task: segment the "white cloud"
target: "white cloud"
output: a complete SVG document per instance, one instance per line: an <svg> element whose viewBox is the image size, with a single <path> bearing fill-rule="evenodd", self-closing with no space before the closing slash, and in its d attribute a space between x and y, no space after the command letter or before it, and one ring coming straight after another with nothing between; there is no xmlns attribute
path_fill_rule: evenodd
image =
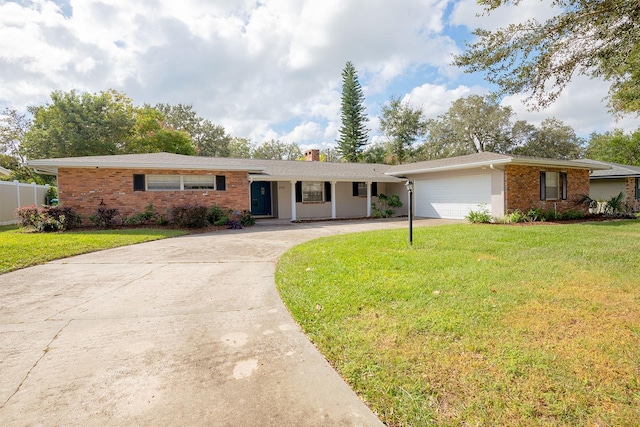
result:
<svg viewBox="0 0 640 427"><path fill-rule="evenodd" d="M449 2L444 0L404 0L396 3L383 0L240 0L236 1L162 0L131 1L71 0L63 13L53 0L15 1L0 2L0 69L4 70L0 84L0 106L24 107L48 102L51 91L76 89L93 92L114 88L130 96L136 104L165 102L193 104L199 114L223 126L234 136L247 137L259 143L271 139L290 139L313 148L326 148L334 144L339 128L341 72L347 60L354 62L367 98L372 130L377 129L375 104L395 93L407 94L414 105L422 106L430 117L443 113L455 98L486 91L483 87L460 84L459 70L449 65L453 54L459 49L447 25L479 26L475 0L461 0L455 4L449 22L444 21ZM582 129L606 127L612 120L601 107L587 108L601 101L591 97L577 108L574 104L558 104L558 115ZM541 16L550 13L540 8L537 2L525 2L482 21L486 27L524 16Z"/></svg>
<svg viewBox="0 0 640 427"><path fill-rule="evenodd" d="M567 86L556 102L544 110L536 111L529 111L524 103L525 95L506 96L500 104L511 106L519 120L525 120L533 124L538 125L546 118L554 117L573 127L577 135L584 137L595 131L602 132L614 128L620 128L630 132L638 128L638 119L630 116L618 121L607 111L605 98L609 88L609 84L603 81L590 79L583 76L578 76Z"/></svg>
<svg viewBox="0 0 640 427"><path fill-rule="evenodd" d="M466 97L475 94L482 95L489 92L485 89L477 86L473 87L469 87L461 85L449 90L445 85L434 85L428 83L415 88L408 94L403 97L403 101L408 102L416 108L422 108L427 118L434 118L441 114L445 113L451 106L452 102L459 98Z"/></svg>

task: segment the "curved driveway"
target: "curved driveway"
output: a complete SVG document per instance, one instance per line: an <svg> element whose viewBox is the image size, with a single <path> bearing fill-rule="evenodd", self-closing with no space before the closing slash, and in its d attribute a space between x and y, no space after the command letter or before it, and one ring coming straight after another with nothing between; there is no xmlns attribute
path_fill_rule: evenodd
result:
<svg viewBox="0 0 640 427"><path fill-rule="evenodd" d="M279 256L291 246L321 236L374 229L406 227L406 221L388 220L281 224L264 221L251 228L187 236L92 253L0 275L0 426L65 425L160 426L164 425L217 426L378 426L382 424L346 385L299 329L282 303L274 284L274 267ZM419 220L414 225L434 225L449 221Z"/></svg>

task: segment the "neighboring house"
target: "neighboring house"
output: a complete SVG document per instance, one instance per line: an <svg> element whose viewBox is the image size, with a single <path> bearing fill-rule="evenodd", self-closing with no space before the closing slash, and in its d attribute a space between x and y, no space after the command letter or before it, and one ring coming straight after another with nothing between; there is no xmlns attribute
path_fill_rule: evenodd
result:
<svg viewBox="0 0 640 427"><path fill-rule="evenodd" d="M391 166L376 164L359 164L319 162L319 150L309 150L306 154L307 161L290 161L201 157L163 153L102 156L32 160L26 164L39 172L57 175L59 201L65 205L75 209L85 217L102 206L117 208L124 217L141 212L151 203L161 213L175 206L189 204L214 205L239 211L250 210L254 216L284 218L292 220L322 218L347 218L371 216L371 204L376 201L379 193L405 193L402 179L384 174Z"/></svg>
<svg viewBox="0 0 640 427"><path fill-rule="evenodd" d="M577 161L568 161L498 154L485 152L470 155L396 166L392 167L386 174L397 177L402 177L414 181L415 207L415 215L422 217L453 218L463 219L471 210L477 210L483 205L497 218L517 209L525 212L533 208L549 209L564 212L568 210L585 210L585 206L579 203L580 196L589 193L589 171L609 169L609 166Z"/></svg>
<svg viewBox="0 0 640 427"><path fill-rule="evenodd" d="M532 208L554 209L561 212L571 209L585 209L577 201L580 196L589 192L589 171L609 169L606 165L485 153L396 166L377 164L319 162L319 150L309 150L306 154L307 161L289 161L200 157L161 153L32 160L26 164L42 173L57 174L59 201L86 216L101 206L114 207L126 216L141 212L151 203L160 213L174 206L188 204L215 205L240 211L249 210L256 216L292 219L348 218L372 216L371 205L380 193L399 195L405 205L396 214L407 215L407 192L404 185L408 178L415 183L414 212L416 216L461 219L484 204L495 217L516 209L526 211Z"/></svg>
<svg viewBox="0 0 640 427"><path fill-rule="evenodd" d="M602 166L609 166L611 169L603 170L594 170L590 177L590 190L589 194L592 199L606 201L616 196L621 192L625 194L625 200L636 210L640 209L640 167L600 161L585 159L580 161Z"/></svg>
<svg viewBox="0 0 640 427"><path fill-rule="evenodd" d="M0 175L9 176L11 173L11 171L5 168L0 166Z"/></svg>

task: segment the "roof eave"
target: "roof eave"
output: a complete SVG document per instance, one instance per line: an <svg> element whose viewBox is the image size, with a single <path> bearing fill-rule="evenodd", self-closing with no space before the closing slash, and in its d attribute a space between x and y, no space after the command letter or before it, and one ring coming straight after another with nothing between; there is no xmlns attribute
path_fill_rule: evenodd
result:
<svg viewBox="0 0 640 427"><path fill-rule="evenodd" d="M601 165L595 165L588 163L581 163L576 161L545 159L532 159L508 158L506 159L498 159L494 160L454 165L450 165L437 167L425 168L395 172L386 172L385 174L393 176L403 176L412 174L431 173L445 171L459 170L498 166L510 164L517 165L527 165L546 166L563 167L573 169L606 170L611 169L611 166Z"/></svg>
<svg viewBox="0 0 640 427"><path fill-rule="evenodd" d="M56 162L32 160L34 161L27 161L24 165L35 169L54 171L56 175L59 168L77 168L130 169L176 170L200 170L223 171L245 171L249 173L256 173L263 172L265 168L261 166L250 167L224 164L218 165L186 164L175 164L171 165L167 164L151 163L128 163L94 162L83 162L71 164L61 164Z"/></svg>
<svg viewBox="0 0 640 427"><path fill-rule="evenodd" d="M255 181L282 182L280 181L297 182L324 181L347 182L375 182L398 183L403 181L399 178L387 176L367 177L342 177L336 178L329 175L315 176L305 176L283 175L263 175L250 173L249 176L250 180Z"/></svg>
<svg viewBox="0 0 640 427"><path fill-rule="evenodd" d="M509 163L512 161L509 159L497 159L499 160L486 161L462 164L442 166L433 168L434 167L409 170L405 170L396 172L386 172L385 175L396 176L404 176L410 174L430 173L444 171L452 170L456 170L471 169L481 167L485 167L493 165L500 165Z"/></svg>

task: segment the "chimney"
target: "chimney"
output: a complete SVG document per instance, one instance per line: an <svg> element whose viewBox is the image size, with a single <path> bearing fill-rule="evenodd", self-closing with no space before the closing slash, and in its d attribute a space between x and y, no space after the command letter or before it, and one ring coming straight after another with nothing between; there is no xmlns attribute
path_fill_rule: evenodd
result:
<svg viewBox="0 0 640 427"><path fill-rule="evenodd" d="M310 149L305 152L305 161L320 161L320 150L318 149Z"/></svg>

